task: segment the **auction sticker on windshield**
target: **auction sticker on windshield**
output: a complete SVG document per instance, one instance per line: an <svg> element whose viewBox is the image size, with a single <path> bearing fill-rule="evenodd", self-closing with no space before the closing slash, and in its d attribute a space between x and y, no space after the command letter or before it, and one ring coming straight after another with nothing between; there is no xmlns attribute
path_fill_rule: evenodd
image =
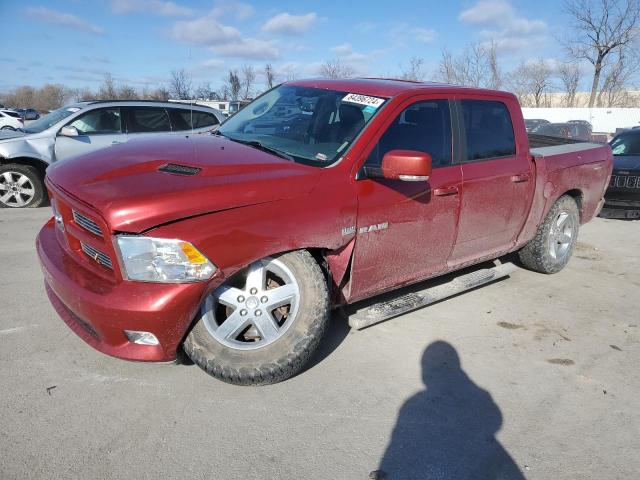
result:
<svg viewBox="0 0 640 480"><path fill-rule="evenodd" d="M380 98L358 94L353 93L349 93L341 100L344 102L354 103L370 107L377 108L383 104L385 100Z"/></svg>

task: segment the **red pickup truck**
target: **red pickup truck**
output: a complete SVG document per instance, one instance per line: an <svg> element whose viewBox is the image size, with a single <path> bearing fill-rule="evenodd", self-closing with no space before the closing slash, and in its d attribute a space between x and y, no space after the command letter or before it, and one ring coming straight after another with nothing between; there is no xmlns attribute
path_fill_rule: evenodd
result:
<svg viewBox="0 0 640 480"><path fill-rule="evenodd" d="M612 169L610 146L528 137L519 104L510 93L445 85L380 79L294 81L275 87L232 116L213 134L156 137L115 146L50 166L46 180L54 215L38 234L37 247L50 300L67 325L89 344L103 353L129 360L172 361L183 351L199 366L218 379L237 384L265 384L284 380L302 369L323 337L332 309L516 251L525 267L551 274L565 267L576 245L579 226L598 214ZM358 328L428 302L415 296L379 310L379 319L354 322ZM467 287L482 283L486 276L466 282Z"/></svg>

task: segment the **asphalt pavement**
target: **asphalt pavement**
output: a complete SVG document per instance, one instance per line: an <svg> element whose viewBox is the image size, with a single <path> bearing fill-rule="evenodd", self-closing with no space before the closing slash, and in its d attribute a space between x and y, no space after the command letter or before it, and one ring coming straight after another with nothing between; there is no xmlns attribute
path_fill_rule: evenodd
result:
<svg viewBox="0 0 640 480"><path fill-rule="evenodd" d="M551 277L520 269L506 279L357 333L348 330L345 319L336 314L323 348L306 371L285 383L264 387L237 387L214 380L195 366L132 363L108 357L91 349L72 333L57 316L46 298L34 247L35 234L50 215L49 208L0 211L0 479L14 479L380 479L517 478L558 480L638 478L640 470L640 310L640 222L597 219L581 229L577 251L566 269Z"/></svg>

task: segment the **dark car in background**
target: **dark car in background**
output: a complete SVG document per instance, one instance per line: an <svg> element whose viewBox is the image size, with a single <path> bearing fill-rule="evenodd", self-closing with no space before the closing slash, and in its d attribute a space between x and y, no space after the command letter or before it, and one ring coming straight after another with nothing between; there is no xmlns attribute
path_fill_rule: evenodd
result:
<svg viewBox="0 0 640 480"><path fill-rule="evenodd" d="M592 131L590 127L580 123L572 123L568 122L566 123L551 123L540 125L530 132L533 133L548 136L572 139L580 140L591 141Z"/></svg>
<svg viewBox="0 0 640 480"><path fill-rule="evenodd" d="M24 120L36 120L40 118L40 113L36 110L32 108L23 108L19 109L14 109L14 111L18 112Z"/></svg>
<svg viewBox="0 0 640 480"><path fill-rule="evenodd" d="M610 143L614 157L614 167L609 186L605 195L605 204L600 216L609 218L640 219L640 129L626 131L616 136Z"/></svg>
<svg viewBox="0 0 640 480"><path fill-rule="evenodd" d="M527 132L531 132L536 128L539 126L551 123L547 120L543 119L525 119L525 124L526 130Z"/></svg>

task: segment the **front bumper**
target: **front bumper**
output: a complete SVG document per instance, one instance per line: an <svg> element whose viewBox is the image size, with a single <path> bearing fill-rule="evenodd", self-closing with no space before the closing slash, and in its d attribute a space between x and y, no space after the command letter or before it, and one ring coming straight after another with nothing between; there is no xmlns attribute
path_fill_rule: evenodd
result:
<svg viewBox="0 0 640 480"><path fill-rule="evenodd" d="M605 204L601 211L599 216L606 218L621 219L640 219L640 198L636 199L615 199L608 197L610 198L605 198Z"/></svg>
<svg viewBox="0 0 640 480"><path fill-rule="evenodd" d="M178 348L204 296L215 283L166 284L123 281L115 283L98 276L73 259L66 250L61 247L56 237L56 229L53 218L41 230L36 241L37 250L45 278L46 291L53 306L65 322L77 335L94 348L108 355L128 360L143 361L170 361L176 358ZM124 334L124 330L152 332L159 341L159 345L141 345L130 342Z"/></svg>

